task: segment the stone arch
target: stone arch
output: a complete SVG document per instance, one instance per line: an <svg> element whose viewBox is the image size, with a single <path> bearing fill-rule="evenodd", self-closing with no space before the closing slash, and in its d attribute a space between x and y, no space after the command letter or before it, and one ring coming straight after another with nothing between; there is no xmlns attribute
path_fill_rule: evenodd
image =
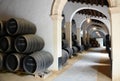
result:
<svg viewBox="0 0 120 81"><path fill-rule="evenodd" d="M77 28L81 28L84 21L86 21L86 16L85 15L81 15L75 14L74 18L72 18L76 21L77 25ZM109 31L111 29L111 25L109 20L104 18L92 17L91 18L91 19L95 19L100 21L104 23L108 28Z"/></svg>
<svg viewBox="0 0 120 81"><path fill-rule="evenodd" d="M62 13L62 11L64 7L67 2L67 0L54 0L52 6L51 11L51 15L61 15Z"/></svg>
<svg viewBox="0 0 120 81"><path fill-rule="evenodd" d="M67 2L67 0L54 0L53 3L51 10L51 14L55 14L53 15L57 14L56 15L60 14L60 16L64 7ZM115 0L107 0L110 6L115 6L116 4Z"/></svg>
<svg viewBox="0 0 120 81"><path fill-rule="evenodd" d="M96 26L97 29L96 30L101 30L101 31L104 31L105 34L108 34L110 32L106 31L100 25ZM94 30L92 28L94 28L95 27L94 24L89 27L86 29L88 31L88 33L90 33L89 30L91 31L90 29ZM99 27L98 27L99 26Z"/></svg>
<svg viewBox="0 0 120 81"><path fill-rule="evenodd" d="M110 17L108 11L109 11L107 6L103 6L103 7L99 5L100 6L94 5L96 4L92 5L89 4L89 8L88 8L88 4L75 3L69 2L67 3L66 4L64 8L63 13L64 13L66 18L66 22L71 22L72 19L74 15L75 15L77 11L84 9L91 9L98 11L102 13L109 19L110 19ZM72 7L72 9L69 8Z"/></svg>
<svg viewBox="0 0 120 81"><path fill-rule="evenodd" d="M94 27L92 25L94 25L94 24L89 25L86 30L87 32L84 34L83 39L84 40L84 43L86 45L89 44L89 39L90 39L91 35L92 32L94 32L94 31L101 31L101 32L104 32L105 35L109 33L103 29L101 26L98 25L98 26L97 25L95 30L93 30ZM99 27L98 26L99 26Z"/></svg>
<svg viewBox="0 0 120 81"><path fill-rule="evenodd" d="M89 39L92 38L97 38L95 37L97 36L93 36L96 34L97 31L99 34L97 37L103 38L105 37L105 33L104 32L99 30L94 30L96 31L91 31L91 33L89 35Z"/></svg>
<svg viewBox="0 0 120 81"><path fill-rule="evenodd" d="M88 39L87 38L89 37L87 37L87 32L86 31L87 28L88 28L89 26L94 25L96 24L100 26L103 27L104 30L109 33L109 31L106 25L101 21L103 24L100 24L95 22L92 22L88 24L86 20L83 23L81 28L81 30L83 32L83 41L84 41L84 44L87 44ZM87 40L86 39L87 39Z"/></svg>
<svg viewBox="0 0 120 81"><path fill-rule="evenodd" d="M102 13L103 14L109 19L111 17L105 13L102 9L99 9L95 7L91 6L89 6L89 9L95 10ZM84 9L88 9L88 7L82 7L77 9L72 13L72 14L70 18L70 22L71 21L74 15L79 11Z"/></svg>
<svg viewBox="0 0 120 81"><path fill-rule="evenodd" d="M101 21L103 20L98 18L92 17L90 18L93 19L103 22L107 27L110 27L110 22L109 22L109 26L107 25L108 24L103 21ZM83 24L86 20L86 19L85 17L81 23L80 22L80 26L81 28ZM108 21L110 20L106 20ZM110 28L109 29L110 31Z"/></svg>
<svg viewBox="0 0 120 81"><path fill-rule="evenodd" d="M86 22L86 19L83 22L81 27L81 30L85 30L86 28L91 25L96 24L100 26L103 27L104 30L106 30L109 33L109 30L104 22L101 21L103 24L99 24L99 23L92 22L89 24ZM98 21L100 21L99 19ZM97 20L97 19L96 20Z"/></svg>
<svg viewBox="0 0 120 81"><path fill-rule="evenodd" d="M100 33L101 37L102 38L106 37L105 36L104 32L100 31L101 30L98 30L91 32L90 37L95 37L91 35L93 35L93 33L98 32Z"/></svg>
<svg viewBox="0 0 120 81"><path fill-rule="evenodd" d="M89 32L91 33L99 31L103 33L105 37L105 35L106 35L104 31L100 30L96 30Z"/></svg>

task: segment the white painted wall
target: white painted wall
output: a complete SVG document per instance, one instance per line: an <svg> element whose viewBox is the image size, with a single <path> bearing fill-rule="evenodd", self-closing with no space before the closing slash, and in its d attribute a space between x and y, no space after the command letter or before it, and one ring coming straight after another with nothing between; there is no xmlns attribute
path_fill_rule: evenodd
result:
<svg viewBox="0 0 120 81"><path fill-rule="evenodd" d="M52 21L49 15L50 15L52 2L54 0L3 0L0 4L0 19L7 19L11 17L14 17L23 18L32 22L36 25L37 29L37 35L41 36L44 40L45 42L45 46L43 50L49 51L50 53L54 54L54 50L57 50L52 46L54 45L53 32L53 28Z"/></svg>
<svg viewBox="0 0 120 81"><path fill-rule="evenodd" d="M53 48L53 41L52 37L53 39L52 35L53 37L52 32L52 21L49 15L50 15L51 8L52 2L52 0L33 0L35 1L31 0L3 0L1 4L0 5L0 18L3 19L8 18L12 16L14 17L23 18L28 20L34 23L35 25L36 23L37 31L37 35L41 36L45 41L45 46L44 50L50 51L52 54Z"/></svg>

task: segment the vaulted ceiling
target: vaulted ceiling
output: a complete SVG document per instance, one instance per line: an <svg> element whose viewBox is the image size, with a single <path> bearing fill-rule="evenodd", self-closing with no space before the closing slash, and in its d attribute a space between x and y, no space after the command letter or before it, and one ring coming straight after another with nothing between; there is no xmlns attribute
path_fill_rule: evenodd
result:
<svg viewBox="0 0 120 81"><path fill-rule="evenodd" d="M92 19L92 23L93 22L101 24L105 24L104 23L98 20Z"/></svg>
<svg viewBox="0 0 120 81"><path fill-rule="evenodd" d="M77 13L81 14L94 16L97 17L107 18L105 15L98 11L90 9L84 9L77 12Z"/></svg>
<svg viewBox="0 0 120 81"><path fill-rule="evenodd" d="M94 5L92 4L96 4L95 5L108 6L109 8L109 4L107 0L67 0L73 2L74 3L75 2L84 4L83 3Z"/></svg>

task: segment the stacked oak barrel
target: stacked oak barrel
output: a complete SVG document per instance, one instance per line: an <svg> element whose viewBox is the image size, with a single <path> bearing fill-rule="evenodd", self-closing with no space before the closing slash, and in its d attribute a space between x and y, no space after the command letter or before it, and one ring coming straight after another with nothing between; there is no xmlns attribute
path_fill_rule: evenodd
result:
<svg viewBox="0 0 120 81"><path fill-rule="evenodd" d="M71 54L72 53L68 53L70 52L65 49L68 49L68 43L65 36L65 33L62 33L62 55L63 56L59 57L59 63L58 63L60 68L61 67L64 65L65 65Z"/></svg>
<svg viewBox="0 0 120 81"><path fill-rule="evenodd" d="M67 40L66 41L65 30L65 17L63 13L62 17L63 15L62 26L62 42L61 40L62 44L62 56L58 58L60 59L58 60L59 64L58 62L59 66L60 67L66 64L66 63L69 57L70 59L72 57L74 53L72 52L74 52L73 48L70 48Z"/></svg>
<svg viewBox="0 0 120 81"><path fill-rule="evenodd" d="M77 39L76 35L73 33L72 34L72 45L73 43L72 48L69 47L68 42L66 39L65 33L62 33L62 55L59 59L59 66L61 66L62 64L62 66L66 64L67 60L73 56L76 55L77 52L81 51L81 47L78 42Z"/></svg>
<svg viewBox="0 0 120 81"><path fill-rule="evenodd" d="M1 50L0 57L0 68L1 70L6 69L3 67L6 67L7 70L11 72L23 71L29 74L39 74L47 70L53 62L53 58L51 54L49 52L41 50L43 49L45 44L43 39L39 36L35 35L36 31L36 26L32 23L24 19L18 18L11 18L6 22L1 22L0 40L0 52Z"/></svg>
<svg viewBox="0 0 120 81"><path fill-rule="evenodd" d="M80 47L79 43L77 39L77 35L74 33L72 33L72 43L73 55L76 55L77 52L81 51L81 45Z"/></svg>
<svg viewBox="0 0 120 81"><path fill-rule="evenodd" d="M85 50L84 41L83 42L83 37L81 37L81 51L80 49L81 52Z"/></svg>
<svg viewBox="0 0 120 81"><path fill-rule="evenodd" d="M90 38L90 43L91 47L100 47L100 45L96 39L94 38Z"/></svg>

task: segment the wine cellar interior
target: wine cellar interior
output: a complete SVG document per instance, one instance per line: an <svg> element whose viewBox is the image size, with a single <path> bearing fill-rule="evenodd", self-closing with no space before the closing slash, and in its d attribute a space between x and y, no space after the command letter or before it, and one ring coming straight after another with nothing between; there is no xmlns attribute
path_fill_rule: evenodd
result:
<svg viewBox="0 0 120 81"><path fill-rule="evenodd" d="M63 81L61 80L68 81L120 81L120 50L119 52L120 46L120 29L119 25L120 21L120 0L0 0L0 81L59 81Z"/></svg>

